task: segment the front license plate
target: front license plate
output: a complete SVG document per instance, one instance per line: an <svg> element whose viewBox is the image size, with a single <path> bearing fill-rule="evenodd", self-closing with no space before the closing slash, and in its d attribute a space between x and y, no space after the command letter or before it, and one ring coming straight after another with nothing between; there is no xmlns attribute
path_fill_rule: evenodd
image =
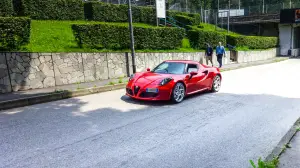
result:
<svg viewBox="0 0 300 168"><path fill-rule="evenodd" d="M147 87L146 92L157 93L158 93L158 89L156 88L148 88Z"/></svg>

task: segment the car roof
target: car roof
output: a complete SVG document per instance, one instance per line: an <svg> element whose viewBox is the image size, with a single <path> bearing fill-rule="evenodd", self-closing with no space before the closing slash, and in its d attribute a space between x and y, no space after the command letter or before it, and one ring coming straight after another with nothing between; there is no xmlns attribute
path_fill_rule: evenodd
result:
<svg viewBox="0 0 300 168"><path fill-rule="evenodd" d="M190 60L167 60L163 62L171 62L184 63L188 63L199 64L199 62Z"/></svg>

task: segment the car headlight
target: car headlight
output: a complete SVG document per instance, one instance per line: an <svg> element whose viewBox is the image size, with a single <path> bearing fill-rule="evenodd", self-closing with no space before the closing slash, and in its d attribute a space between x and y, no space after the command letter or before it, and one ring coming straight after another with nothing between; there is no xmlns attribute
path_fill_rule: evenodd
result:
<svg viewBox="0 0 300 168"><path fill-rule="evenodd" d="M158 84L161 86L165 85L170 82L173 78L169 77L164 79Z"/></svg>
<svg viewBox="0 0 300 168"><path fill-rule="evenodd" d="M133 73L131 76L130 74L129 81L131 81L135 76Z"/></svg>

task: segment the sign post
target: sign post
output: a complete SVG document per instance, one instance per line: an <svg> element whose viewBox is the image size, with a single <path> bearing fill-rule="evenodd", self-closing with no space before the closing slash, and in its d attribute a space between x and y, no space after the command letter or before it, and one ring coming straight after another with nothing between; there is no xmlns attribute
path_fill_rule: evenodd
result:
<svg viewBox="0 0 300 168"><path fill-rule="evenodd" d="M166 23L166 7L165 0L156 0L156 10L157 24L158 27L159 23L159 18L164 18L165 20L165 25Z"/></svg>

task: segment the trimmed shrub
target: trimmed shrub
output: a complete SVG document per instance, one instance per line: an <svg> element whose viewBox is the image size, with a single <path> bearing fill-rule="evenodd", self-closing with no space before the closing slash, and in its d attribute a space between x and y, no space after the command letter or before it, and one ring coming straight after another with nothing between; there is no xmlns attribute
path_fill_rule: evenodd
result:
<svg viewBox="0 0 300 168"><path fill-rule="evenodd" d="M192 29L188 31L187 34L188 37L192 47L195 49L204 49L207 47L206 44L207 43L208 43L212 46L217 46L218 44L218 42L222 42L222 44L226 45L226 35L223 33L221 33L213 31L208 31L196 29Z"/></svg>
<svg viewBox="0 0 300 168"><path fill-rule="evenodd" d="M3 17L12 16L14 12L13 11L13 5L12 0L0 0L0 18L1 16Z"/></svg>
<svg viewBox="0 0 300 168"><path fill-rule="evenodd" d="M72 25L73 32L77 42L80 47L96 48L115 49L128 49L130 45L129 30L127 24L112 24L104 23L102 24L84 24ZM135 49L174 49L179 48L184 37L184 30L176 28L160 27L156 27L134 26Z"/></svg>
<svg viewBox="0 0 300 168"><path fill-rule="evenodd" d="M195 25L196 19L188 16L182 15L176 15L175 17L175 21L176 20L181 23L185 25Z"/></svg>
<svg viewBox="0 0 300 168"><path fill-rule="evenodd" d="M194 21L194 25L197 25L201 23L201 18L200 14L194 13L190 13L182 12L174 11L170 10L172 11L167 11L167 16L171 17L175 19L176 17L176 15L180 15L190 17L195 19Z"/></svg>
<svg viewBox="0 0 300 168"><path fill-rule="evenodd" d="M86 2L84 5L84 10L86 18L86 19L91 20L97 21L114 22L123 22L128 21L127 13L127 9L126 5L117 5L108 3L96 2Z"/></svg>
<svg viewBox="0 0 300 168"><path fill-rule="evenodd" d="M0 17L0 50L3 51L9 51L15 49L17 49L24 45L28 44L30 40L30 28L31 20L28 18L23 18L13 17L15 18L9 17Z"/></svg>
<svg viewBox="0 0 300 168"><path fill-rule="evenodd" d="M87 2L84 4L85 18L88 20L100 21L109 22L127 22L128 20L128 6L126 5L119 5L107 3L97 2ZM149 7L132 6L132 8L133 22L137 23L156 24L156 15L155 8ZM194 24L199 24L200 22L200 14L193 14L181 12L173 11L167 11L167 15L171 17L175 18L176 15L180 15L185 16L192 20Z"/></svg>
<svg viewBox="0 0 300 168"><path fill-rule="evenodd" d="M85 17L89 20L99 21L110 22L127 22L128 20L128 6L126 5L117 5L108 3L96 2L88 2L84 4ZM154 24L156 20L155 12L154 8L146 7L141 7L133 6L132 9L133 22L138 22L143 23Z"/></svg>
<svg viewBox="0 0 300 168"><path fill-rule="evenodd" d="M83 20L84 18L84 14L83 1L81 0L23 0L25 15L37 20Z"/></svg>
<svg viewBox="0 0 300 168"><path fill-rule="evenodd" d="M278 38L276 37L270 37L252 36L245 36L231 35L227 35L227 43L234 46L239 47L247 47L250 49L263 49L274 48L277 46L278 42Z"/></svg>

